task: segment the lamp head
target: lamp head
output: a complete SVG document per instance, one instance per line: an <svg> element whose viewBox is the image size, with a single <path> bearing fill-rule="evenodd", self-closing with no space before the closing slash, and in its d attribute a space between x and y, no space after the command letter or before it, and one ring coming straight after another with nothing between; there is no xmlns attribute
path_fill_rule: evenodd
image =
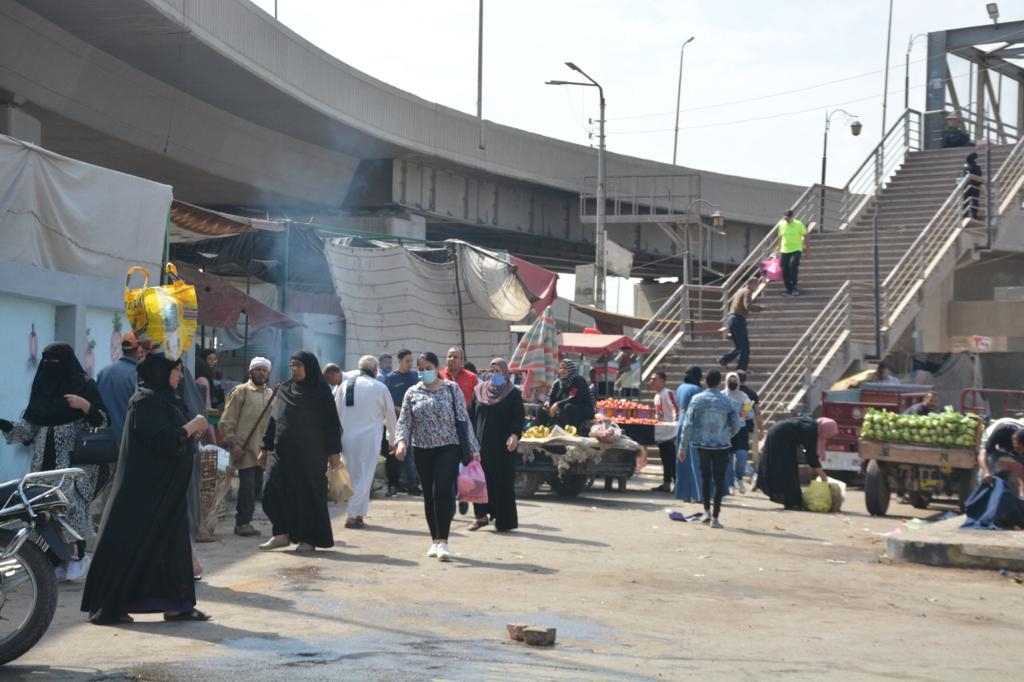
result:
<svg viewBox="0 0 1024 682"><path fill-rule="evenodd" d="M986 10L989 16L995 24L997 23L999 18L999 13L998 4L994 2L986 3Z"/></svg>
<svg viewBox="0 0 1024 682"><path fill-rule="evenodd" d="M580 72L580 69L572 62L565 62L565 65L571 69L575 71Z"/></svg>
<svg viewBox="0 0 1024 682"><path fill-rule="evenodd" d="M694 40L696 36L692 36L684 42L684 45L688 44Z"/></svg>
<svg viewBox="0 0 1024 682"><path fill-rule="evenodd" d="M859 136L861 132L862 128L862 124L858 120L854 120L850 125L852 136Z"/></svg>
<svg viewBox="0 0 1024 682"><path fill-rule="evenodd" d="M720 210L715 210L711 215L712 221L712 225L716 228L722 229L725 225L725 219L723 215Z"/></svg>

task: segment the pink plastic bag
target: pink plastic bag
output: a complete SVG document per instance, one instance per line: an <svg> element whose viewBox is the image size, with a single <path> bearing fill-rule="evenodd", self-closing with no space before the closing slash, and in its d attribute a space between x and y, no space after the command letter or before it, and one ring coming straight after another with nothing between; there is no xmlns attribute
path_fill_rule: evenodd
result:
<svg viewBox="0 0 1024 682"><path fill-rule="evenodd" d="M778 255L761 262L761 271L764 278L770 281L782 281L782 274L781 259Z"/></svg>
<svg viewBox="0 0 1024 682"><path fill-rule="evenodd" d="M484 504L488 502L488 496L484 471L479 461L473 460L458 475L457 482L458 500L462 502Z"/></svg>

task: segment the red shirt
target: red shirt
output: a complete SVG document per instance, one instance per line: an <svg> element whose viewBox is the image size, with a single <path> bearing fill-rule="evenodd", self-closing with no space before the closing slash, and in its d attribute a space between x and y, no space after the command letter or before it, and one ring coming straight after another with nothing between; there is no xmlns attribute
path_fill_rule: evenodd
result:
<svg viewBox="0 0 1024 682"><path fill-rule="evenodd" d="M467 408L471 405L475 388L479 381L477 375L469 371L464 369L455 377L451 376L446 366L439 374L441 378L453 381L459 386L464 396Z"/></svg>

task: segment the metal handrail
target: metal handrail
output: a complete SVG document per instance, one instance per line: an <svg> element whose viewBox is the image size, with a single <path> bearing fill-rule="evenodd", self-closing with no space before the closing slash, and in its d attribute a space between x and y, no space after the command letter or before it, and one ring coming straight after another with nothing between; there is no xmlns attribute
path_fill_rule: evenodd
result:
<svg viewBox="0 0 1024 682"><path fill-rule="evenodd" d="M1012 201L1024 187L1024 138L1018 141L991 180L992 188L994 195L993 205L996 209L996 215L1001 216L1009 207Z"/></svg>
<svg viewBox="0 0 1024 682"><path fill-rule="evenodd" d="M844 346L851 332L851 281L846 281L828 302L805 332L764 383L760 391L760 398L765 422L772 422L778 415L792 413L811 387L822 375L834 357Z"/></svg>

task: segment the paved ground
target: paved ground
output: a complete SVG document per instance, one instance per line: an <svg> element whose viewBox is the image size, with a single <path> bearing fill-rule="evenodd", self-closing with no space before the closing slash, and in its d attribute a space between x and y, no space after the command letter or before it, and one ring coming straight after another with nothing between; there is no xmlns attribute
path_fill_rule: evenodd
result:
<svg viewBox="0 0 1024 682"><path fill-rule="evenodd" d="M935 518L942 510L921 511L896 503L889 510L904 517L872 518L865 514L862 495L854 489L841 516L779 511L759 494L727 498L722 530L670 521L663 510L675 501L645 489L656 483L654 464L644 476L632 478L628 492L589 492L571 501L544 492L520 503L520 529L517 533L466 532L470 517L458 517L452 532L453 563L443 564L424 556L428 543L419 498L374 499L366 530L345 530L341 510L334 507L337 548L310 556L289 552L257 553L254 540L234 537L226 521L215 543L200 545L207 576L198 588L200 607L215 615L210 623L165 623L154 617L140 617L134 625L109 628L90 626L78 609L81 585L62 585L57 619L42 642L1 676L13 680L264 680L375 679L379 680L502 679L767 679L1010 679L1019 675L1019 658L1007 645L1020 640L1024 586L1000 573L891 563L883 556L886 534L913 517ZM558 627L558 646L536 650L506 639L505 623L528 622Z"/></svg>

